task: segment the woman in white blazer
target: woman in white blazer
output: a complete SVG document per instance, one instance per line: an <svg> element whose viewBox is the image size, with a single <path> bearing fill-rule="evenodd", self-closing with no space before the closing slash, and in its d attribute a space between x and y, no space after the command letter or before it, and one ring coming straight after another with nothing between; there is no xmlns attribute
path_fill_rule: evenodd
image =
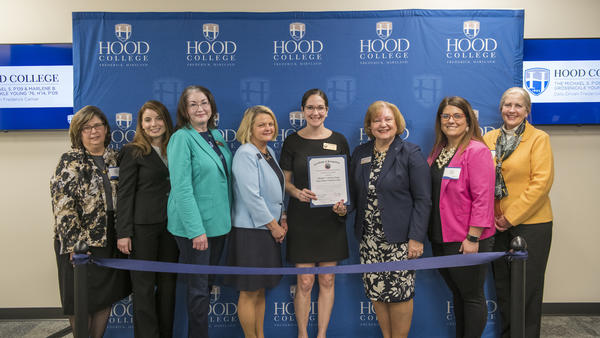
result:
<svg viewBox="0 0 600 338"><path fill-rule="evenodd" d="M227 264L233 266L258 267L282 267L281 244L287 231L287 223L283 212L284 176L275 158L273 150L266 144L276 138L278 129L276 119L272 111L266 106L255 106L246 110L236 136L241 145L234 155L232 167L233 177L233 192L234 200L232 214L232 230L230 234ZM238 314L245 337L264 337L263 327L265 308L265 289L275 287L281 279L281 275L228 275L224 282L240 291L238 303Z"/></svg>

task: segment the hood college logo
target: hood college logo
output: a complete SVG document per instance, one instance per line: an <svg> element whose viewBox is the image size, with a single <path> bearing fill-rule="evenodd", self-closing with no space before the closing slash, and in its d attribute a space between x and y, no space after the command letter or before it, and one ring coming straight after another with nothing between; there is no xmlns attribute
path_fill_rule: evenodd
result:
<svg viewBox="0 0 600 338"><path fill-rule="evenodd" d="M219 34L219 25L214 23L206 23L204 24L203 25L203 34L204 36L207 40L212 42L212 41L216 40Z"/></svg>
<svg viewBox="0 0 600 338"><path fill-rule="evenodd" d="M270 95L270 80L263 78L246 78L241 80L240 81L240 92L242 101L244 105L248 107L256 105L261 105L265 104L268 100Z"/></svg>
<svg viewBox="0 0 600 338"><path fill-rule="evenodd" d="M303 66L322 65L322 53L324 49L324 45L322 41L318 40L305 40L306 34L306 25L301 22L293 22L289 24L289 34L292 39L284 40L273 40L273 57L274 65L279 66Z"/></svg>
<svg viewBox="0 0 600 338"><path fill-rule="evenodd" d="M470 39L474 39L479 33L480 29L480 22L475 20L472 20L468 21L464 21L463 24L463 31L464 35Z"/></svg>
<svg viewBox="0 0 600 338"><path fill-rule="evenodd" d="M127 41L130 37L132 32L132 26L129 24L122 23L120 24L116 24L115 27L115 34L117 38L119 41L123 42Z"/></svg>
<svg viewBox="0 0 600 338"><path fill-rule="evenodd" d="M236 42L229 40L218 40L220 33L220 25L215 23L204 23L202 26L202 35L203 39L195 40L189 40L185 41L185 57L188 62L187 66L212 66L235 65L237 48Z"/></svg>
<svg viewBox="0 0 600 338"><path fill-rule="evenodd" d="M392 29L393 25L392 22L388 21L381 21L376 23L376 30L377 34L380 38L384 40L388 38L389 38L392 33Z"/></svg>
<svg viewBox="0 0 600 338"><path fill-rule="evenodd" d="M442 89L442 79L439 75L425 74L414 76L413 81L413 91L415 99L418 103L425 107L431 107L435 105L441 99Z"/></svg>
<svg viewBox="0 0 600 338"><path fill-rule="evenodd" d="M357 88L357 82L355 78L348 76L338 76L327 79L327 94L331 105L337 108L344 109L350 106L354 102L356 98Z"/></svg>
<svg viewBox="0 0 600 338"><path fill-rule="evenodd" d="M114 24L114 35L116 39L98 40L97 60L99 61L99 66L106 67L113 67L148 66L149 57L151 48L149 42L145 41L137 41L132 39L132 25L125 23ZM106 29L110 28L112 26L107 26Z"/></svg>
<svg viewBox="0 0 600 338"><path fill-rule="evenodd" d="M389 21L379 21L375 23L375 33L378 37L375 39L360 39L360 51L359 56L360 60L360 64L372 64L376 65L387 64L404 64L408 63L408 51L410 48L410 41L405 38L392 37L393 29L393 22Z"/></svg>
<svg viewBox="0 0 600 338"><path fill-rule="evenodd" d="M525 69L524 80L525 88L533 95L537 96L543 93L548 87L550 80L550 70L543 68L531 68L526 70Z"/></svg>
<svg viewBox="0 0 600 338"><path fill-rule="evenodd" d="M302 128L306 125L306 119L305 121L303 112L299 111L294 111L289 113L289 122L290 124L296 131ZM290 286L290 293L292 296L293 299L294 297L296 288L294 285L292 290L292 286Z"/></svg>
<svg viewBox="0 0 600 338"><path fill-rule="evenodd" d="M133 116L131 113L125 112L115 113L116 126L119 128L111 128L111 148L118 150L125 144L132 142L135 135L135 129L129 129L132 124Z"/></svg>
<svg viewBox="0 0 600 338"><path fill-rule="evenodd" d="M305 24L300 22L293 22L295 23L290 23L289 29L290 35L295 41L300 41L304 36L306 32Z"/></svg>
<svg viewBox="0 0 600 338"><path fill-rule="evenodd" d="M498 46L498 42L494 37L484 36L478 37L481 30L481 25L480 21L474 20L462 21L462 32L464 36L456 37L450 37L446 39L446 48L445 53L448 64L472 64L495 63L496 53ZM489 24L484 32L494 31L494 26L490 29Z"/></svg>
<svg viewBox="0 0 600 338"><path fill-rule="evenodd" d="M116 123L119 128L119 129L124 130L128 129L131 125L132 121L132 114L126 112L116 113Z"/></svg>

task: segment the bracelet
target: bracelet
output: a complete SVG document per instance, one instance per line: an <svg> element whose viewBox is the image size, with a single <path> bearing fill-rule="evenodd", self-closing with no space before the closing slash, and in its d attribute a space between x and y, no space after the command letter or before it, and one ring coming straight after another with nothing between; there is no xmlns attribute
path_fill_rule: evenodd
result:
<svg viewBox="0 0 600 338"><path fill-rule="evenodd" d="M468 234L467 235L466 239L471 242L475 243L479 242L479 237Z"/></svg>

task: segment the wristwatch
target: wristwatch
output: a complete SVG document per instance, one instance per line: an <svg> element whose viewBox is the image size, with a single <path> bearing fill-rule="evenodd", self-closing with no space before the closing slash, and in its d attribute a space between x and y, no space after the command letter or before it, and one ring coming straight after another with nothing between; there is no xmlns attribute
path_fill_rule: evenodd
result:
<svg viewBox="0 0 600 338"><path fill-rule="evenodd" d="M479 237L468 234L467 235L466 239L471 242L475 243L479 242Z"/></svg>

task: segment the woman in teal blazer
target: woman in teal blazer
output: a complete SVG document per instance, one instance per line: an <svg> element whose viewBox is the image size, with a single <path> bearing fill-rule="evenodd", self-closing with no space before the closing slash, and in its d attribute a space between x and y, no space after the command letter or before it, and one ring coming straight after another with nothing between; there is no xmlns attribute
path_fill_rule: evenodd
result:
<svg viewBox="0 0 600 338"><path fill-rule="evenodd" d="M218 264L223 248L226 234L230 232L231 224L230 209L232 200L231 181L231 171L232 155L216 126L217 109L213 96L209 90L200 86L189 86L182 92L177 109L177 130L170 139L167 150L170 166L171 191L168 202L168 230L175 236L180 252L180 262L189 264L212 265ZM188 337L208 337L208 319L210 290L212 283L208 275L186 274L188 314Z"/></svg>

